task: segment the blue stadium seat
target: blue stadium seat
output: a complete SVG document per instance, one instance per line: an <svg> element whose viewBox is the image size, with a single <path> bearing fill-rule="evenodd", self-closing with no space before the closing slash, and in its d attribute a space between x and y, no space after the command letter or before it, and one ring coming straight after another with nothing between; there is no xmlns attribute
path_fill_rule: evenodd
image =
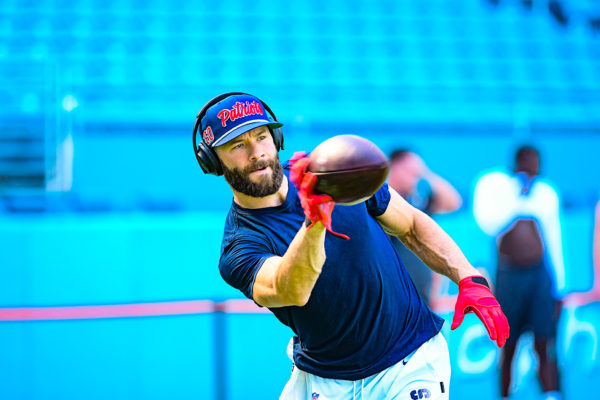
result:
<svg viewBox="0 0 600 400"><path fill-rule="evenodd" d="M10 56L58 59L61 65L81 64L71 81L85 86L83 76L97 84L117 85L122 90L136 90L136 84L155 86L184 85L201 91L204 87L247 85L268 88L274 92L283 85L296 86L301 98L310 98L312 88L328 91L345 90L349 98L359 87L374 90L396 87L404 88L404 103L431 98L433 109L442 110L448 102L467 109L472 106L468 96L433 93L441 88L456 88L455 94L483 86L490 92L485 107L510 108L514 98L527 95L532 88L552 87L569 92L593 93L600 85L600 45L594 32L580 27L561 27L544 13L507 3L494 7L483 1L457 3L440 0L420 2L382 0L368 5L359 2L338 0L324 3L320 1L295 2L224 0L207 6L188 0L178 2L134 0L25 1L6 0L0 6L0 60ZM325 104L310 101L308 113L317 116ZM583 103L600 107L598 96L585 95ZM543 111L543 103L531 108L539 110L543 119L551 118L552 113ZM106 62L123 63L125 67L112 66L102 69ZM568 101L558 99L568 107Z"/></svg>

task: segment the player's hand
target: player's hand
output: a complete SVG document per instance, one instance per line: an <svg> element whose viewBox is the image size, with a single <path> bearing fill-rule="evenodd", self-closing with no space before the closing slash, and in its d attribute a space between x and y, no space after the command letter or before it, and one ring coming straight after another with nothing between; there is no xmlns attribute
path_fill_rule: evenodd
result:
<svg viewBox="0 0 600 400"><path fill-rule="evenodd" d="M491 339L497 342L498 347L503 347L509 335L509 326L506 317L502 311L500 306L490 289L486 279L481 276L473 276L462 279L459 283L459 292L455 307L455 311L451 328L453 330L457 328L463 321L465 313L474 312L484 324Z"/></svg>
<svg viewBox="0 0 600 400"><path fill-rule="evenodd" d="M314 194L313 190L317 180L317 176L306 170L310 162L305 152L296 152L290 160L290 180L298 190L298 194L306 217L310 220L309 228L318 222L322 223L328 231L337 236L349 240L348 236L333 231L332 226L331 215L335 204L330 196L324 194L320 195Z"/></svg>

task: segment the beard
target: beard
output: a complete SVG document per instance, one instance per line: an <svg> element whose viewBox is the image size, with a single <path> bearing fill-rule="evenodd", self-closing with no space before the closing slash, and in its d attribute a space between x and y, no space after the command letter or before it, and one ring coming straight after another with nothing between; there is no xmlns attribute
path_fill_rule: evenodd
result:
<svg viewBox="0 0 600 400"><path fill-rule="evenodd" d="M283 173L278 154L273 158L258 161L248 166L241 170L238 168L229 169L223 164L223 173L226 180L234 190L246 195L259 198L274 194L279 190L283 180ZM270 167L272 172L270 176L266 175L261 176L258 182L250 181L249 174L253 172L266 167Z"/></svg>

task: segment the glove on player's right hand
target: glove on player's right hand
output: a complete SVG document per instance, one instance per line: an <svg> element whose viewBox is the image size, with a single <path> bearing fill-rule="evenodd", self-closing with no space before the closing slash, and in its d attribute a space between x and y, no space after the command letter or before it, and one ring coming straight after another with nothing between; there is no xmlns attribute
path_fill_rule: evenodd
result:
<svg viewBox="0 0 600 400"><path fill-rule="evenodd" d="M307 170L310 161L304 152L296 152L290 160L290 179L298 191L302 207L306 216L310 221L309 229L316 223L320 221L330 233L342 238L349 240L348 236L332 231L331 215L335 204L330 196L324 194L318 195L313 193L313 189L318 177Z"/></svg>

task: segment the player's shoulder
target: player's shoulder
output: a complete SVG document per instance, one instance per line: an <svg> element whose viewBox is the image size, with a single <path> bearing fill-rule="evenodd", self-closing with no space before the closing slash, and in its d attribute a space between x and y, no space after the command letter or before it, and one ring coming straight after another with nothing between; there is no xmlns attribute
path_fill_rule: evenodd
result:
<svg viewBox="0 0 600 400"><path fill-rule="evenodd" d="M487 170L482 172L479 177L478 181L483 182L491 181L506 180L510 179L511 175L506 171L502 169L490 169L492 170Z"/></svg>
<svg viewBox="0 0 600 400"><path fill-rule="evenodd" d="M227 248L236 241L248 236L253 236L252 226L248 223L240 212L238 207L233 204L228 213L225 222L222 244L222 250Z"/></svg>
<svg viewBox="0 0 600 400"><path fill-rule="evenodd" d="M476 180L476 190L486 190L489 188L501 188L511 184L512 177L509 173L503 170L499 169L495 169L491 170L487 170L482 172Z"/></svg>
<svg viewBox="0 0 600 400"><path fill-rule="evenodd" d="M260 234L260 231L257 230L253 222L252 218L244 214L239 207L234 206L230 210L226 218L224 233L224 239L229 238L233 239L237 237L252 236Z"/></svg>
<svg viewBox="0 0 600 400"><path fill-rule="evenodd" d="M247 227L234 231L226 232L223 237L221 247L221 258L228 254L232 254L235 258L236 256L252 249L272 250L272 246L268 236L264 233L258 230L248 229Z"/></svg>
<svg viewBox="0 0 600 400"><path fill-rule="evenodd" d="M234 232L238 231L240 223L239 218L239 213L233 203L225 219L224 235L230 235Z"/></svg>
<svg viewBox="0 0 600 400"><path fill-rule="evenodd" d="M547 179L539 176L536 180L534 189L538 191L542 194L547 196L558 197L558 190L553 182Z"/></svg>

